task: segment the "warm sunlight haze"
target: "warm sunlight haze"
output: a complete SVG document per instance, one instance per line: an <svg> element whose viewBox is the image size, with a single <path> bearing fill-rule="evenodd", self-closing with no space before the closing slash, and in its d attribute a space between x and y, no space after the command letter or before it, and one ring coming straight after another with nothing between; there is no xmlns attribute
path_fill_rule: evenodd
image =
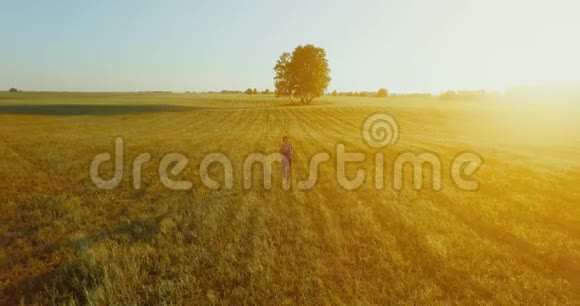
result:
<svg viewBox="0 0 580 306"><path fill-rule="evenodd" d="M0 35L3 39L0 61L0 84L32 90L103 91L144 91L148 90L193 91L271 87L272 70L255 68L272 66L271 59L277 57L280 50L287 50L299 44L310 43L326 47L333 76L330 88L342 91L372 90L388 84L391 91L403 93L426 92L437 94L446 90L502 89L515 86L580 82L580 40L576 39L580 28L580 2L574 0L534 1L515 0L465 1L300 1L181 1L170 3L159 1L101 1L89 4L76 1L41 2L33 5L26 1L9 1L2 4Z"/></svg>
<svg viewBox="0 0 580 306"><path fill-rule="evenodd" d="M0 4L0 305L580 305L580 2L561 0L417 1L107 1L8 1Z"/></svg>

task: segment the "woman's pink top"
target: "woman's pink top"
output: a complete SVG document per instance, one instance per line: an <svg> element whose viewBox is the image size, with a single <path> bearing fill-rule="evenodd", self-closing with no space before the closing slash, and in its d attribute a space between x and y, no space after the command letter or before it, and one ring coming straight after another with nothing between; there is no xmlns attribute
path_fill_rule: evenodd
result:
<svg viewBox="0 0 580 306"><path fill-rule="evenodd" d="M289 162L292 160L293 148L291 144L284 144L281 146L280 153L284 155Z"/></svg>

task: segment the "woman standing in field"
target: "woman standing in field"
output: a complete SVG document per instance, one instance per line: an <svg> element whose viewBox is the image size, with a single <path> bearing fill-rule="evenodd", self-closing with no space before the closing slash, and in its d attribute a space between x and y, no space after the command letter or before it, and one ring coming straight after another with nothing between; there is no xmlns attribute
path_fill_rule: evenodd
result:
<svg viewBox="0 0 580 306"><path fill-rule="evenodd" d="M294 152L293 146L290 143L290 141L288 136L284 136L282 145L280 149L280 153L283 155L282 164L282 171L283 183L288 183L290 179L291 164L292 162L292 156Z"/></svg>

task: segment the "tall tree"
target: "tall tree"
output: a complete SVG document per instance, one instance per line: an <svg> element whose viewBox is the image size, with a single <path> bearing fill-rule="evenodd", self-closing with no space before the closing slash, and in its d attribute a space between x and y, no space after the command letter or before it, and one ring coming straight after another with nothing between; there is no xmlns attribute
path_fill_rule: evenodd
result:
<svg viewBox="0 0 580 306"><path fill-rule="evenodd" d="M388 95L388 90L384 88L380 88L377 93L377 96L380 97L387 97Z"/></svg>
<svg viewBox="0 0 580 306"><path fill-rule="evenodd" d="M274 68L276 75L274 79L276 90L275 92L277 96L288 96L293 103L298 98L301 104L310 104L313 99L323 95L329 84L331 79L329 75L330 71L326 57L325 49L309 44L304 46L300 45L290 54L286 52L281 55Z"/></svg>

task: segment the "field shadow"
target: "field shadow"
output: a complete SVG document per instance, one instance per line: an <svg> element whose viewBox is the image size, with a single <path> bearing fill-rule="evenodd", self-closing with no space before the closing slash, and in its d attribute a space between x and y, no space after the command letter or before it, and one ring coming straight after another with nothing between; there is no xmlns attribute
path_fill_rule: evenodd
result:
<svg viewBox="0 0 580 306"><path fill-rule="evenodd" d="M164 112L176 112L191 111L203 109L202 107L197 107L170 105L140 104L122 105L92 104L15 104L13 105L0 105L0 114L18 114L39 115L62 116L96 115L98 116L136 114Z"/></svg>
<svg viewBox="0 0 580 306"><path fill-rule="evenodd" d="M92 245L108 239L114 239L120 235L128 235L130 244L142 241L151 241L160 230L160 222L167 214L159 216L133 220L128 223L120 224L110 229L106 229L98 233L75 239L70 241L39 246L25 252L11 254L9 261L4 267L0 267L0 271L5 273L10 270L12 265L24 265L31 260L47 260L53 253L67 249L72 249L81 252L81 255L73 256L67 261L46 272L38 273L31 273L17 282L6 284L4 288L0 288L0 305L16 305L24 298L30 298L30 294L38 293L53 286L67 294L56 297L60 304L65 304L68 297L72 297L83 305L86 304L84 289L95 287L102 277L101 270L95 270L86 265L86 260L83 256ZM72 278L76 282L71 282Z"/></svg>
<svg viewBox="0 0 580 306"><path fill-rule="evenodd" d="M331 102L325 101L316 101L315 103L309 104L303 104L296 102L293 103L291 102L284 103L279 105L279 106L284 107L301 107L320 106L331 105L336 104Z"/></svg>

